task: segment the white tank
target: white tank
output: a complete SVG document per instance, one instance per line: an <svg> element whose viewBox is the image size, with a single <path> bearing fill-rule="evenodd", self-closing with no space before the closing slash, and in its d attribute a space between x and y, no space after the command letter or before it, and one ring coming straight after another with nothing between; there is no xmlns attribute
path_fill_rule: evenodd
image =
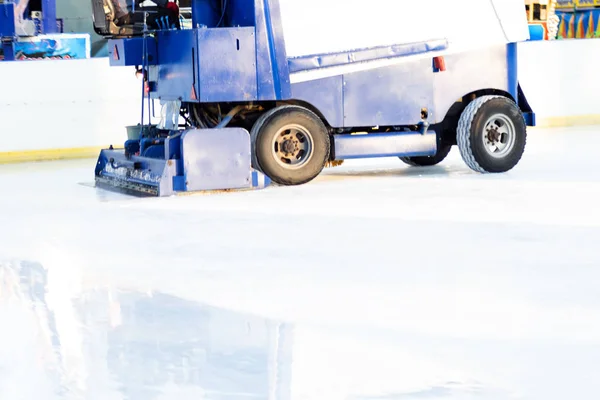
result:
<svg viewBox="0 0 600 400"><path fill-rule="evenodd" d="M502 43L523 41L529 38L527 19L523 0L301 0L280 0L282 19L288 57L335 52L386 45L400 44L446 38L450 43L450 51Z"/></svg>

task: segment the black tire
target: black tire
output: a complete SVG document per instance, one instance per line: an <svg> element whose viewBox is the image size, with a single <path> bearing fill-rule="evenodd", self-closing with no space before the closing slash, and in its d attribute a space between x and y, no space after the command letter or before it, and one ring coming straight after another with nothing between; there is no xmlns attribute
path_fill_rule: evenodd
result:
<svg viewBox="0 0 600 400"><path fill-rule="evenodd" d="M298 106L280 106L265 113L255 123L251 131L252 153L252 161L253 167L268 176L274 182L285 186L298 185L310 182L321 173L330 157L330 140L327 128L318 116L309 110ZM279 150L284 151L283 146L295 146L289 154L282 154ZM293 165L284 161L298 161L299 156L301 164ZM281 143L274 143L277 135L281 140L286 139Z"/></svg>
<svg viewBox="0 0 600 400"><path fill-rule="evenodd" d="M399 157L401 161L411 166L416 167L423 167L434 166L438 164L444 160L449 154L452 148L452 144L441 143L439 148L435 155L431 156L402 157Z"/></svg>
<svg viewBox="0 0 600 400"><path fill-rule="evenodd" d="M524 153L527 137L527 129L524 117L519 108L511 99L500 96L482 96L470 102L461 115L457 130L457 142L462 158L469 168L480 173L502 173L513 169L520 161ZM492 152L485 146L489 144L497 149L503 148L502 152Z"/></svg>

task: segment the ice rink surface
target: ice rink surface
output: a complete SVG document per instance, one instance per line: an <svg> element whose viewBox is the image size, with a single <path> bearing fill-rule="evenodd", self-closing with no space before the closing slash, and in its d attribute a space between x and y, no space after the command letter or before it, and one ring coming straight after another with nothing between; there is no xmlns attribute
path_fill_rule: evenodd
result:
<svg viewBox="0 0 600 400"><path fill-rule="evenodd" d="M599 126L579 128L531 130L525 157L516 169L504 175L479 175L466 168L456 147L441 166L424 169L410 168L396 159L348 162L339 168L327 169L319 179L302 187L274 188L254 192L141 199L100 192L91 187L95 160L0 166L0 399L228 400L233 399L297 400L518 399L535 400L594 399L600 391L600 192Z"/></svg>

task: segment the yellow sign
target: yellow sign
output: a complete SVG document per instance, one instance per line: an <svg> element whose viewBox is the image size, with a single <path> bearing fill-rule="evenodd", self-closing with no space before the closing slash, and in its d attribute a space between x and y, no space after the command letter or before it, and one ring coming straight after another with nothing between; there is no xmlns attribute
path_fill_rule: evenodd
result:
<svg viewBox="0 0 600 400"><path fill-rule="evenodd" d="M581 8L600 7L600 0L574 0L568 1L562 0L558 0L556 7L558 9L572 9L576 8L580 9Z"/></svg>

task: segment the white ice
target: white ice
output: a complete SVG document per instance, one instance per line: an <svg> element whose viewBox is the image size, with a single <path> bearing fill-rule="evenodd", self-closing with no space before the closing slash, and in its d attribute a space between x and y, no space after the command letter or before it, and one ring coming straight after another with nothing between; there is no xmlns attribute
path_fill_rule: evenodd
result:
<svg viewBox="0 0 600 400"><path fill-rule="evenodd" d="M600 232L600 161L594 149L600 146L598 127L567 129L532 129L524 159L516 169L503 175L479 175L467 169L456 148L441 166L425 169L409 168L396 159L348 162L342 167L326 170L320 178L304 186L241 193L141 199L99 192L92 187L95 160L0 166L0 400L8 399L161 399L268 399L311 400L500 399L555 400L596 398L600 390Z"/></svg>

